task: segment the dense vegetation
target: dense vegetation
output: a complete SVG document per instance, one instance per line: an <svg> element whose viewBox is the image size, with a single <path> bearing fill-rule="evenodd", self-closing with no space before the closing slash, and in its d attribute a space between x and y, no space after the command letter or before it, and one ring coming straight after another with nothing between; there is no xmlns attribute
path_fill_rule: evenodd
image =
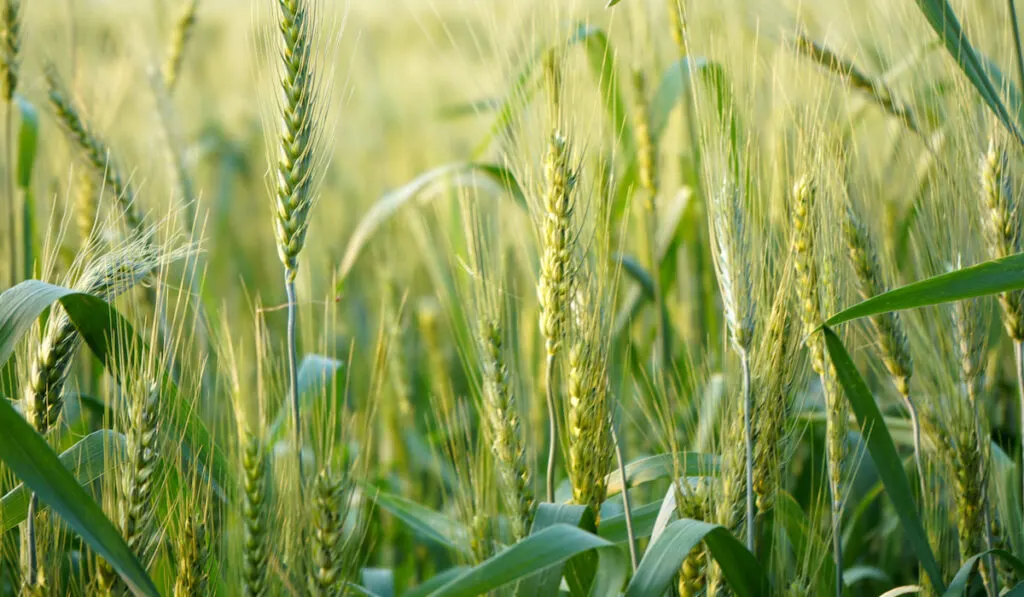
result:
<svg viewBox="0 0 1024 597"><path fill-rule="evenodd" d="M1014 3L945 0L785 3L770 0L571 2L241 0L1 0L0 25L0 173L0 594L5 595L584 595L1024 595L1021 438L1024 434L1024 62Z"/></svg>

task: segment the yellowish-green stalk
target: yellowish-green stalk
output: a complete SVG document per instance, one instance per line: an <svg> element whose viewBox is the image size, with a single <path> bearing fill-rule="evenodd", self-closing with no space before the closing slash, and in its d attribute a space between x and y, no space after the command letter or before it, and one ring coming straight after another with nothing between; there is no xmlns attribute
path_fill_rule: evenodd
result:
<svg viewBox="0 0 1024 597"><path fill-rule="evenodd" d="M199 514L193 512L185 513L185 522L178 544L178 567L174 587L174 597L189 597L207 594L209 581L210 549L210 538L204 522L198 518Z"/></svg>
<svg viewBox="0 0 1024 597"><path fill-rule="evenodd" d="M607 357L600 326L600 316L594 317L594 306L589 294L593 290L578 286L571 306L572 320L572 344L568 354L567 389L568 397L567 418L569 474L575 503L588 506L599 516L600 506L606 496L606 479L613 452L610 435L609 382L607 376ZM577 283L584 284L584 279L580 276Z"/></svg>
<svg viewBox="0 0 1024 597"><path fill-rule="evenodd" d="M530 481L530 473L526 463L526 455L521 434L520 417L510 378L504 346L504 327L497 318L487 318L481 324L484 408L493 450L502 485L502 493L511 524L511 535L514 542L524 538L532 523L533 509L533 498Z"/></svg>
<svg viewBox="0 0 1024 597"><path fill-rule="evenodd" d="M755 503L753 467L754 459L753 421L755 416L752 392L750 355L754 332L752 276L748 238L744 220L743 185L739 171L727 175L722 185L710 198L710 222L714 264L732 346L740 360L742 387L741 403L743 427L740 440L745 448L743 460L745 472L744 494L746 501L746 543L749 550L755 550Z"/></svg>
<svg viewBox="0 0 1024 597"><path fill-rule="evenodd" d="M974 554L982 541L985 550L994 549L992 533L992 512L989 488L990 447L980 401L981 381L984 365L984 342L978 302L972 299L955 303L952 310L955 355L959 365L957 369L961 390L966 400L966 414L961 408L956 411L970 421L970 429L960 429L961 440L958 447L962 455L955 485L961 560ZM985 562L985 576L990 596L999 594L994 557L990 553Z"/></svg>
<svg viewBox="0 0 1024 597"><path fill-rule="evenodd" d="M1020 252L1021 218L1020 207L1011 182L1006 152L1001 143L992 137L981 162L981 172L982 202L987 212L984 220L985 238L991 259L1000 259ZM1014 346L1014 361L1017 375L1019 420L1019 429L1024 435L1024 294L1020 291L1011 291L998 295L1004 327ZM1019 470L1022 492L1024 496L1024 449L1022 449Z"/></svg>
<svg viewBox="0 0 1024 597"><path fill-rule="evenodd" d="M163 70L163 79L166 89L171 93L174 89L178 80L187 44L191 38L195 26L199 0L186 0L183 6L173 31L171 41Z"/></svg>
<svg viewBox="0 0 1024 597"><path fill-rule="evenodd" d="M875 341L879 348L883 362L910 415L912 427L914 456L922 497L926 494L925 472L922 460L921 427L919 412L910 392L910 381L913 365L906 333L899 313L892 312L872 316L870 320ZM855 271L858 290L862 299L866 300L887 290L882 274L876 250L866 226L856 215L852 208L848 206L845 224L845 236L851 262Z"/></svg>
<svg viewBox="0 0 1024 597"><path fill-rule="evenodd" d="M60 123L68 136L81 151L86 162L92 169L96 177L103 182L104 189L113 196L130 231L134 233L142 232L144 225L143 219L137 208L135 190L122 174L114 160L107 145L93 133L81 116L81 111L66 92L54 66L48 65L45 72L49 88L48 97Z"/></svg>
<svg viewBox="0 0 1024 597"><path fill-rule="evenodd" d="M553 126L544 160L545 188L541 219L541 239L542 249L540 277L537 288L540 305L540 329L545 342L546 366L546 396L548 409L549 439L546 480L546 497L549 502L554 502L555 470L555 459L558 447L557 416L555 405L555 369L557 356L564 338L567 316L569 291L572 277L573 239L572 221L574 176L572 172L570 143L561 129L561 68L558 56L552 51L545 56L545 71L549 95L549 104Z"/></svg>
<svg viewBox="0 0 1024 597"><path fill-rule="evenodd" d="M826 453L828 481L831 494L831 526L833 546L833 559L836 569L837 596L842 594L843 570L841 525L842 509L841 480L847 422L847 408L836 379L834 367L826 359L825 347L818 329L823 320L822 314L823 306L822 288L829 294L829 271L823 271L824 279L819 277L818 255L815 244L818 223L815 211L815 190L812 180L805 176L794 184L792 196L792 232L797 294L800 316L813 370L819 377L825 398L826 416Z"/></svg>
<svg viewBox="0 0 1024 597"><path fill-rule="evenodd" d="M300 495L301 500L304 481L302 451L302 429L298 390L297 336L296 321L297 312L295 280L298 269L298 257L305 243L317 174L314 167L319 157L323 123L317 107L324 98L318 97L319 77L314 70L313 19L312 0L277 0L279 41L277 49L280 58L279 73L278 130L275 196L275 227L278 253L283 265L287 305L287 353L289 377L288 393Z"/></svg>
<svg viewBox="0 0 1024 597"><path fill-rule="evenodd" d="M242 592L245 597L262 597L268 594L268 566L270 545L268 524L269 514L269 492L270 479L265 450L259 437L247 432L243 437L242 456L243 482L242 503L242 515L244 528L242 556L243 560L242 570L243 580Z"/></svg>

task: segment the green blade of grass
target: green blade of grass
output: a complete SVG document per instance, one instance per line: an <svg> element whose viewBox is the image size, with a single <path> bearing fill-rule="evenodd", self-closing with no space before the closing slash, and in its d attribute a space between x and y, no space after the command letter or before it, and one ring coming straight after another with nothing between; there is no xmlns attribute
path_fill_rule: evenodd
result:
<svg viewBox="0 0 1024 597"><path fill-rule="evenodd" d="M635 538L645 538L651 536L661 507L662 501L657 501L632 508L632 521ZM625 512L602 518L598 531L598 535L617 544L625 543L628 539Z"/></svg>
<svg viewBox="0 0 1024 597"><path fill-rule="evenodd" d="M465 554L469 552L465 545L465 539L469 534L459 524L443 514L400 496L369 487L377 506L395 516L421 537L449 550Z"/></svg>
<svg viewBox="0 0 1024 597"><path fill-rule="evenodd" d="M724 527L690 519L685 519L672 522L648 549L640 563L636 573L626 589L625 597L643 597L663 594L668 590L690 551L703 541L722 570L723 575L735 594L740 597L752 597L767 594L768 581L757 559Z"/></svg>
<svg viewBox="0 0 1024 597"><path fill-rule="evenodd" d="M456 578L466 573L470 567L462 566L456 566L439 573L428 579L416 587L403 593L402 597L426 597L441 587L447 584Z"/></svg>
<svg viewBox="0 0 1024 597"><path fill-rule="evenodd" d="M1008 551L1001 549L992 549L972 556L964 562L944 593L944 597L961 597L967 594L970 579L982 558L991 554L1001 559L1010 565L1018 577L1024 576L1024 563ZM1010 594L1016 594L1015 590Z"/></svg>
<svg viewBox="0 0 1024 597"><path fill-rule="evenodd" d="M905 536L923 569L935 587L944 591L945 584L918 513L910 483L906 476L901 460L873 396L838 336L828 326L822 329L830 357L847 400L854 412L869 452L900 522Z"/></svg>
<svg viewBox="0 0 1024 597"><path fill-rule="evenodd" d="M597 79L599 90L614 136L618 141L621 150L631 161L636 154L635 140L634 135L619 82L619 75L615 60L615 54L609 42L607 34L599 28L581 22L577 27L570 39L570 45L581 43L584 47L591 70Z"/></svg>
<svg viewBox="0 0 1024 597"><path fill-rule="evenodd" d="M349 240L339 267L336 293L340 294L344 282L363 250L378 229L404 207L417 198L421 198L428 189L445 180L468 177L472 184L478 184L476 175L504 190L518 205L526 209L527 205L525 195L514 175L510 170L500 165L470 162L460 162L440 166L423 173L408 183L378 199L361 220Z"/></svg>
<svg viewBox="0 0 1024 597"><path fill-rule="evenodd" d="M90 434L60 454L59 459L63 466L68 469L81 486L86 486L103 477L106 472L106 458L108 450L123 450L124 438L123 434L110 430L100 430ZM25 520L31 493L23 484L19 484L0 499L0 533L9 531Z"/></svg>
<svg viewBox="0 0 1024 597"><path fill-rule="evenodd" d="M93 499L80 487L78 482L65 467L39 434L34 431L6 400L0 400L0 429L4 429L0 441L0 459L13 471L15 475L74 530L91 548L114 568L132 591L139 595L159 597L159 593L143 566L138 561L117 530Z"/></svg>
<svg viewBox="0 0 1024 597"><path fill-rule="evenodd" d="M825 323L830 326L881 313L938 304L994 294L1024 288L1024 252L936 276L900 287L858 303L831 316Z"/></svg>
<svg viewBox="0 0 1024 597"><path fill-rule="evenodd" d="M718 468L718 458L713 455L687 452L675 453L667 453L642 458L625 465L626 480L630 488L662 478L671 477L675 474L691 477L703 476L717 474ZM622 492L622 473L617 469L606 476L607 494L610 497ZM678 471L674 468L677 462L680 467Z"/></svg>
<svg viewBox="0 0 1024 597"><path fill-rule="evenodd" d="M1019 122L1015 122L1010 116L992 82L986 72L978 53L968 39L956 14L947 0L914 0L918 7L954 59L990 109L1023 147L1024 141L1019 129Z"/></svg>
<svg viewBox="0 0 1024 597"><path fill-rule="evenodd" d="M619 548L610 542L571 524L555 524L527 537L478 565L464 572L429 595L433 597L475 597L540 572L551 566L561 564L574 556L597 549L602 557L600 568L606 572L596 579L592 594L602 597L614 595L621 589L621 582L625 577L626 563ZM619 587L615 587L615 578L620 580ZM607 573L614 570L614 574Z"/></svg>
<svg viewBox="0 0 1024 597"><path fill-rule="evenodd" d="M594 515L587 506L571 504L540 503L537 508L530 534L538 533L557 524L566 524L592 533L596 531ZM518 586L516 594L522 597L529 597L535 595L547 595L557 593L566 566L562 562L552 565L541 572L524 579ZM582 581L577 578L570 580L570 572L566 571L566 579L573 594L578 594Z"/></svg>

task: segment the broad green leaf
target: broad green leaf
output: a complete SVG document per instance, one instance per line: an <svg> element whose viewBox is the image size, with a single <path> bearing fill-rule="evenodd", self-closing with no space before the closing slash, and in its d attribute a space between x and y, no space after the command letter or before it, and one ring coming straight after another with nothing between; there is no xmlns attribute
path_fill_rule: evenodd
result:
<svg viewBox="0 0 1024 597"><path fill-rule="evenodd" d="M142 370L147 345L134 331L132 327L111 305L96 297L36 280L27 280L0 294L0 365L6 362L18 341L30 328L33 322L53 303L59 301L84 341L112 375L120 382L125 371ZM161 400L164 405L163 415L167 417L164 427L182 446L185 457L195 464L210 471L220 493L234 485L230 482L232 469L227 465L226 459L201 420L193 415L192 404L181 397L174 383L166 373L161 382Z"/></svg>
<svg viewBox="0 0 1024 597"><path fill-rule="evenodd" d="M99 505L80 487L78 482L65 467L39 434L34 431L6 400L0 400L0 458L16 476L59 516L98 554L112 566L136 594L159 597L156 587L112 523L107 519Z"/></svg>
<svg viewBox="0 0 1024 597"><path fill-rule="evenodd" d="M822 329L830 358L836 370L837 377L853 410L872 459L900 521L906 539L913 549L923 569L935 587L944 588L943 578L918 513L910 483L906 476L901 460L873 396L839 338L828 326Z"/></svg>
<svg viewBox="0 0 1024 597"><path fill-rule="evenodd" d="M964 32L957 16L947 0L915 0L918 7L944 44L951 55L990 109L1023 147L1024 141L1018 127L1020 123L1013 120L1009 114L991 80L987 75L981 59Z"/></svg>
<svg viewBox="0 0 1024 597"><path fill-rule="evenodd" d="M775 501L776 521L782 524L793 547L796 560L805 563L815 581L817 595L835 595L835 568L830 557L831 547L826 539L811 524L798 502L787 492L777 491Z"/></svg>
<svg viewBox="0 0 1024 597"><path fill-rule="evenodd" d="M469 570L469 567L463 566L456 566L439 573L428 579L416 587L403 593L402 597L426 597L441 587L452 581L453 579L462 575Z"/></svg>
<svg viewBox="0 0 1024 597"><path fill-rule="evenodd" d="M106 456L109 450L119 451L123 449L124 437L121 433L110 430L100 430L90 434L62 453L59 458L63 466L70 471L81 486L87 486L104 475L106 471ZM24 485L20 484L0 499L0 533L9 531L25 520L31 493Z"/></svg>
<svg viewBox="0 0 1024 597"><path fill-rule="evenodd" d="M660 454L639 459L630 463L625 466L626 479L630 488L655 480L667 477L672 477L677 474L692 477L713 475L718 473L718 461L717 456L697 453L683 452L676 454ZM622 473L617 469L606 476L607 493L609 497L622 492ZM675 462L678 462L680 469L675 471Z"/></svg>
<svg viewBox="0 0 1024 597"><path fill-rule="evenodd" d="M632 509L632 520L634 533L636 538L642 538L649 537L653 531L662 502L656 501ZM598 535L617 544L626 542L628 537L625 517L625 513L621 513L602 519L598 531Z"/></svg>
<svg viewBox="0 0 1024 597"><path fill-rule="evenodd" d="M537 508L530 534L532 535L557 524L568 524L591 533L595 532L595 522L593 513L586 506L571 504L540 503ZM519 584L516 594L523 597L529 597L535 595L547 595L557 593L563 574L564 564L558 563L547 568L541 572L525 579ZM577 579L569 580L570 574L566 572L566 579L573 593L578 593L581 582ZM592 574L592 570L584 571Z"/></svg>
<svg viewBox="0 0 1024 597"><path fill-rule="evenodd" d="M371 493L377 506L390 513L403 522L419 535L441 546L453 551L466 553L465 541L468 534L460 525L444 515L403 497L370 488Z"/></svg>
<svg viewBox="0 0 1024 597"><path fill-rule="evenodd" d="M394 580L394 574L393 570L384 568L364 568L361 572L361 576L362 580L361 585L371 593L379 597L395 597Z"/></svg>
<svg viewBox="0 0 1024 597"><path fill-rule="evenodd" d="M298 382L298 391L303 412L310 412L311 402L321 397L330 387L331 381L343 366L341 361L319 354L307 354L302 358L297 372ZM269 435L271 443L276 443L284 433L289 414L286 408L282 408L270 427Z"/></svg>
<svg viewBox="0 0 1024 597"><path fill-rule="evenodd" d="M442 181L458 179L462 185L467 184L467 176L472 185L480 184L476 175L506 191L523 209L527 207L525 195L514 175L509 169L499 165L473 162L460 162L440 166L422 174L403 186L381 197L362 218L349 240L338 271L338 286L335 291L340 293L341 286L355 264L365 246L369 243L377 229L397 213L400 209L416 199L423 197L431 198L435 195L423 195L426 191Z"/></svg>
<svg viewBox="0 0 1024 597"><path fill-rule="evenodd" d="M599 550L602 558L601 567L622 570L621 574L601 576L602 585L596 582L592 594L602 597L615 595L614 577L619 577L620 583L624 578L625 568L620 549L608 541L569 524L556 524L538 532L511 546L480 564L466 571L432 593L431 597L475 597L537 573L551 566L561 564L572 557L593 550Z"/></svg>
<svg viewBox="0 0 1024 597"><path fill-rule="evenodd" d="M752 597L767 594L768 580L756 558L724 527L700 521L684 519L671 523L665 531L647 550L626 590L625 597L644 597L663 594L668 590L689 552L703 541L720 567L734 594L740 597Z"/></svg>
<svg viewBox="0 0 1024 597"><path fill-rule="evenodd" d="M966 595L970 579L981 559L990 554L1002 559L1010 565L1018 577L1024 575L1024 563L1010 552L1000 549L993 549L971 556L962 565L944 593L944 597L961 597Z"/></svg>
<svg viewBox="0 0 1024 597"><path fill-rule="evenodd" d="M909 284L875 296L854 305L830 317L825 324L832 326L852 320L881 313L956 301L1024 288L1024 252L1000 259L986 262Z"/></svg>

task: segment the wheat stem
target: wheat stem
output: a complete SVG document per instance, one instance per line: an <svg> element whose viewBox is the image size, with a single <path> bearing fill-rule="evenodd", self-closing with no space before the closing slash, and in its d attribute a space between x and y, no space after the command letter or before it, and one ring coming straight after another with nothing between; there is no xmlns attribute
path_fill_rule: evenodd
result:
<svg viewBox="0 0 1024 597"><path fill-rule="evenodd" d="M754 480L754 445L752 421L753 400L752 399L750 358L747 350L740 350L740 357L742 372L743 409L744 425L745 460L746 506L746 540L747 548L751 553L755 553L755 503Z"/></svg>
<svg viewBox="0 0 1024 597"><path fill-rule="evenodd" d="M1015 0L1007 0L1011 28L1013 33L1016 63L1020 85L1024 86L1024 51L1022 51L1022 43L1017 13L1015 5Z"/></svg>
<svg viewBox="0 0 1024 597"><path fill-rule="evenodd" d="M554 375L555 361L555 353L549 353L546 360L546 397L548 417L548 429L549 443L547 459L546 480L546 498L549 503L555 502L555 464L558 441L558 434L554 392L555 379Z"/></svg>
<svg viewBox="0 0 1024 597"><path fill-rule="evenodd" d="M634 527L632 518L631 499L629 495L626 470L622 447L618 437L614 420L609 419L609 425L611 437L615 452L616 462L619 469L623 489L622 492L624 512L627 534L627 542L629 551L632 570L635 573L638 567L638 560Z"/></svg>
<svg viewBox="0 0 1024 597"><path fill-rule="evenodd" d="M286 274L287 316L287 346L289 381L289 400L293 429L293 448L296 453L297 465L299 498L302 502L304 478L303 472L302 435L298 389L296 313L297 308L295 284L294 279Z"/></svg>

